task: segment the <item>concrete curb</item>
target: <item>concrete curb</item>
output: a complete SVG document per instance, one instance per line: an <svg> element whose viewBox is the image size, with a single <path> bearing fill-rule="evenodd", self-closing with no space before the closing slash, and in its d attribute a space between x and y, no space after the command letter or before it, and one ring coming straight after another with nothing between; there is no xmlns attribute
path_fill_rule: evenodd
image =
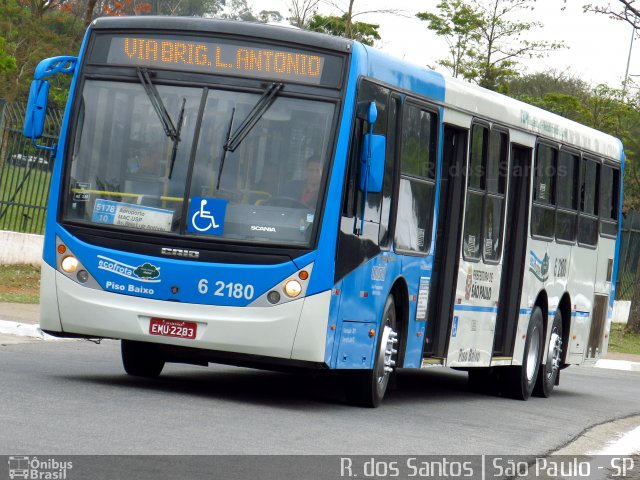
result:
<svg viewBox="0 0 640 480"><path fill-rule="evenodd" d="M640 363L624 360L601 359L597 360L594 366L598 368L612 369L617 370L631 371L635 371L640 372Z"/></svg>
<svg viewBox="0 0 640 480"><path fill-rule="evenodd" d="M43 332L38 325L27 323L22 323L5 320L0 320L0 334L22 337L26 337L49 341L59 340L59 339Z"/></svg>

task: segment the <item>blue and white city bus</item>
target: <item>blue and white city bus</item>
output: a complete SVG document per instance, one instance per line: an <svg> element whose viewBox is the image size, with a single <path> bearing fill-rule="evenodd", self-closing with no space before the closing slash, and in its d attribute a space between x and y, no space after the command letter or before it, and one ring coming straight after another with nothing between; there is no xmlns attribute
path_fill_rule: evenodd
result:
<svg viewBox="0 0 640 480"><path fill-rule="evenodd" d="M509 98L402 61L351 40L282 27L191 18L128 17L101 18L91 23L78 57L56 57L39 63L31 90L25 132L35 143L41 134L50 74L74 74L53 170L42 266L41 329L56 336L121 339L124 370L132 376L159 376L166 362L204 364L211 362L274 369L336 370L343 378L349 402L377 407L396 368L451 367L468 371L473 386L490 385L513 397L548 396L558 381L561 368L597 357L606 351L616 274L622 191L623 148L617 139Z"/></svg>

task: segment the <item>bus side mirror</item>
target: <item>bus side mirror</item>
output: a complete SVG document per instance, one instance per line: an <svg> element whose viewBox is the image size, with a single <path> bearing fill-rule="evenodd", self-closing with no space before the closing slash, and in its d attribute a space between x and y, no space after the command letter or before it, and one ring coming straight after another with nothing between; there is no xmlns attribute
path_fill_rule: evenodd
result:
<svg viewBox="0 0 640 480"><path fill-rule="evenodd" d="M385 165L386 139L384 135L368 133L364 137L361 155L360 176L360 190L372 193L379 193L382 191Z"/></svg>
<svg viewBox="0 0 640 480"><path fill-rule="evenodd" d="M49 86L49 82L45 80L34 80L31 84L28 102L25 117L25 123L22 135L33 140L41 137L43 133L48 100Z"/></svg>

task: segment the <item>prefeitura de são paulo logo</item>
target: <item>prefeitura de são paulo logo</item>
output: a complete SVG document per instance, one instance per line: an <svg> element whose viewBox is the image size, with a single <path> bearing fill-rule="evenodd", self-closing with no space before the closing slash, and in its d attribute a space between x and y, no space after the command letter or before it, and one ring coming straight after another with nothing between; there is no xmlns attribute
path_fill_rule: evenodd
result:
<svg viewBox="0 0 640 480"><path fill-rule="evenodd" d="M10 456L8 460L9 470L9 478L12 480L17 478L39 480L64 480L68 478L68 471L72 469L74 465L69 461L61 461L51 458L43 458L23 456Z"/></svg>

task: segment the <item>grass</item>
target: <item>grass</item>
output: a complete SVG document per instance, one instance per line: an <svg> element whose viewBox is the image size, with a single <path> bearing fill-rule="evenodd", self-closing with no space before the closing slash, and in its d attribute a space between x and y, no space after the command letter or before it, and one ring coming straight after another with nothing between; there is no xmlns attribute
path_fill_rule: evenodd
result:
<svg viewBox="0 0 640 480"><path fill-rule="evenodd" d="M40 271L40 267L29 265L0 265L0 302L28 303L35 304L39 303Z"/></svg>
<svg viewBox="0 0 640 480"><path fill-rule="evenodd" d="M624 332L625 324L613 323L611 327L609 346L609 352L632 354L640 355L640 333L628 333Z"/></svg>

